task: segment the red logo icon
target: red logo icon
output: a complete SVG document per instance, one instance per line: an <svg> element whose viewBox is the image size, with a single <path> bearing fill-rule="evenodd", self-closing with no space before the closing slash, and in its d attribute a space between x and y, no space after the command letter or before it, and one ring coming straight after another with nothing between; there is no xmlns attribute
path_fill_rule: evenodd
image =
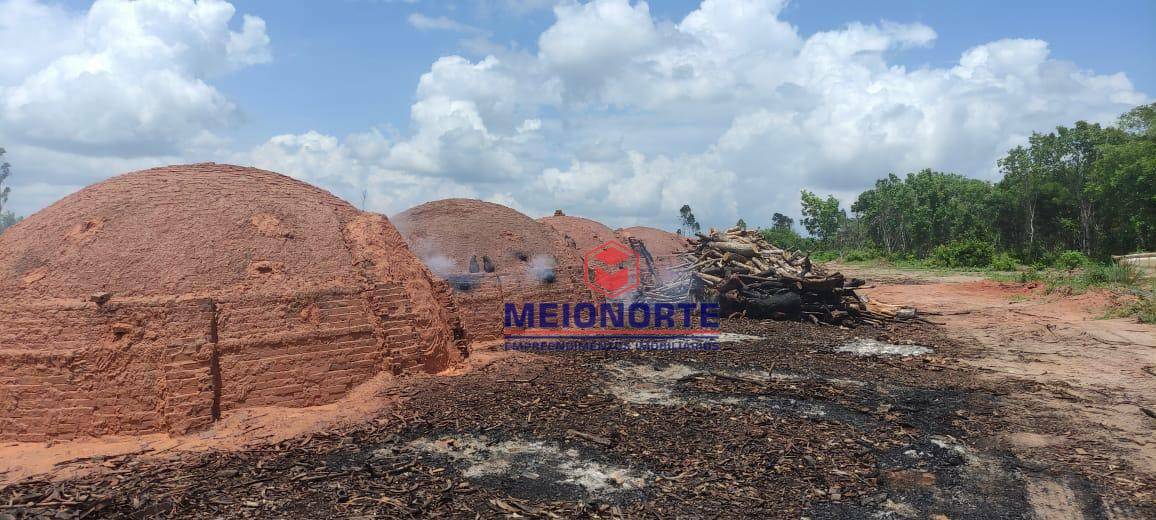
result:
<svg viewBox="0 0 1156 520"><path fill-rule="evenodd" d="M639 286L640 265L638 256L630 247L616 241L608 241L589 250L584 257L585 282L591 290L608 298L615 298L627 293Z"/></svg>

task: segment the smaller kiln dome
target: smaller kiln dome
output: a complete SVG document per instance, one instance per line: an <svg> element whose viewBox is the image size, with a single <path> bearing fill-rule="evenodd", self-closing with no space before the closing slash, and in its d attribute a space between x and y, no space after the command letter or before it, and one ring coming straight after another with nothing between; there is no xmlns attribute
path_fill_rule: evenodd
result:
<svg viewBox="0 0 1156 520"><path fill-rule="evenodd" d="M655 228L642 226L636 226L618 230L623 237L633 237L643 242L651 254L657 256L664 256L673 255L685 251L688 244L687 239L674 233Z"/></svg>
<svg viewBox="0 0 1156 520"><path fill-rule="evenodd" d="M569 237L574 241L578 250L583 253L603 243L617 238L613 230L599 222L581 217L561 215L554 215L538 219L539 221L548 225L564 236Z"/></svg>
<svg viewBox="0 0 1156 520"><path fill-rule="evenodd" d="M436 274L447 275L469 273L472 261L480 269L484 269L484 259L489 257L494 274L520 274L544 262L551 262L560 267L581 265L581 259L577 250L565 243L563 237L552 228L517 211L501 205L472 199L447 199L425 203L394 216L392 220L411 248Z"/></svg>

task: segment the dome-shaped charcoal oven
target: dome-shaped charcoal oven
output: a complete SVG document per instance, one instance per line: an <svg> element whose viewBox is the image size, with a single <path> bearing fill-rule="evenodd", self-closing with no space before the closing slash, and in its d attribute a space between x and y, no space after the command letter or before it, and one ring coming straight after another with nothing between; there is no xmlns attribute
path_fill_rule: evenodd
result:
<svg viewBox="0 0 1156 520"><path fill-rule="evenodd" d="M503 311L505 302L559 302L588 300L591 296L582 281L582 253L551 227L506 206L472 199L447 199L422 204L396 215L392 219L412 249L434 273L449 281L454 290L457 309L470 340L487 340L501 338L503 330Z"/></svg>
<svg viewBox="0 0 1156 520"><path fill-rule="evenodd" d="M282 175L257 169L209 163L158 168L120 175L70 195L0 234L0 288L7 296L0 309L0 439L28 440L117 433L180 432L204 425L229 409L259 405L305 406L332 402L379 371L443 370L458 358L447 308L450 289L425 268L385 216L361 212L327 192Z"/></svg>

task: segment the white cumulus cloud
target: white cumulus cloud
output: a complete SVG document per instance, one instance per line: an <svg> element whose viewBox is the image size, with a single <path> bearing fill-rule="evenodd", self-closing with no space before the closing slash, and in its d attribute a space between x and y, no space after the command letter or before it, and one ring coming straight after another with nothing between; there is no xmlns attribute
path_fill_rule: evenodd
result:
<svg viewBox="0 0 1156 520"><path fill-rule="evenodd" d="M236 122L239 108L210 83L215 77L271 60L270 42L263 19L246 14L238 18L234 6L221 0L98 0L86 11L77 14L37 0L0 0L0 137L19 169L12 181L27 184L20 197L13 196L16 210L38 209L43 202L130 166L148 166L187 159L204 159L195 151L216 148L224 142L214 133Z"/></svg>
<svg viewBox="0 0 1156 520"><path fill-rule="evenodd" d="M554 8L555 22L539 36L537 50L499 49L477 61L458 56L442 57L421 77L411 115L412 131L382 152L382 163L393 171L422 178L439 176L476 190L479 197L510 201L536 216L560 207L570 213L604 219L614 226L641 223L672 227L679 207L688 202L705 222L727 226L741 216L752 224L767 223L773 211L797 212L800 188L835 194L847 201L879 177L928 167L991 178L997 158L1032 132L1079 119L1107 121L1148 97L1135 90L1123 74L1103 75L1051 57L1046 41L1010 39L988 42L963 50L954 66L907 68L892 61L897 52L936 44L935 29L919 23L857 22L805 36L779 16L785 2L748 0L707 0L680 21L655 20L646 2L595 0L587 3L563 2Z"/></svg>
<svg viewBox="0 0 1156 520"><path fill-rule="evenodd" d="M538 217L560 207L570 214L604 219L611 225L650 224L672 229L679 206L689 203L709 225L729 225L741 217L753 225L768 224L772 212L797 212L800 188L848 198L888 173L932 168L992 179L997 158L1032 132L1081 119L1106 122L1150 97L1136 90L1123 73L1106 73L1052 57L1047 42L1029 38L976 42L948 66L903 66L899 60L907 49L937 45L934 27L905 21L865 20L805 35L781 16L785 0L706 0L679 21L656 18L646 2L623 0L561 1L554 6L554 22L536 37L536 48L486 43L482 56L442 56L418 79L407 129L385 135L373 129L343 137L314 132L276 136L249 150L234 150L214 138L213 130L230 122L237 109L210 84L215 76L269 59L269 41L260 18L236 18L232 6L220 1L100 2L79 19L30 0L8 0L0 8L39 23L69 28L62 38L49 40L0 24L0 44L27 39L37 42L13 56L0 56L10 70L0 72L0 118L8 134L63 153L193 157L189 147L173 150L175 142L191 141L220 158L277 170L315 183L367 208L392 213L434 198L460 195L504 202ZM468 30L453 19L413 15L408 22L419 29Z"/></svg>
<svg viewBox="0 0 1156 520"><path fill-rule="evenodd" d="M186 1L97 1L83 17L71 19L49 8L18 0L2 8L30 18L6 25L3 33L28 31L29 24L48 23L62 43L54 49L55 54L27 60L39 66L26 67L23 77L9 78L0 87L0 117L8 137L48 147L95 155L143 155L174 151L177 141L197 138L211 129L223 127L235 116L236 107L205 80L239 68L269 60L269 42L262 19L245 15L237 31L229 27L235 11L231 4L218 0ZM28 43L15 41L17 53ZM14 36L5 34L0 41L10 41Z"/></svg>

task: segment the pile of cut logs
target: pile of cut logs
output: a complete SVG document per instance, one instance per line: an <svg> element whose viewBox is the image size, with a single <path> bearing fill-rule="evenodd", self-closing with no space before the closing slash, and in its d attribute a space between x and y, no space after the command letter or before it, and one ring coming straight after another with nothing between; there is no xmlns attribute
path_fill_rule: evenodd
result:
<svg viewBox="0 0 1156 520"><path fill-rule="evenodd" d="M711 230L709 234L697 233L697 238L691 239L691 248L682 254L683 264L672 268L681 271L681 275L670 283L644 292L644 298L654 301L718 301L723 318L738 315L758 319L804 319L819 323L845 325L861 323L878 324L885 320L915 318L915 310L873 302L855 293L854 288L865 285L862 279L846 279L841 273L828 271L824 266L813 263L808 254L780 249L766 241L758 231L732 228L722 232Z"/></svg>

